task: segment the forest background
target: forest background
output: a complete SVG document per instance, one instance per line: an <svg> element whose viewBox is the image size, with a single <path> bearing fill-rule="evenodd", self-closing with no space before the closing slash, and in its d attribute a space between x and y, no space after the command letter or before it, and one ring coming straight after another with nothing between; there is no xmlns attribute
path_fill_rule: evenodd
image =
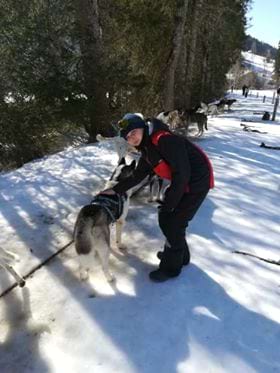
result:
<svg viewBox="0 0 280 373"><path fill-rule="evenodd" d="M0 0L0 170L18 167L29 161L62 149L64 145L73 144L77 141L95 142L96 134L113 135L112 125L126 112L140 112L147 116L176 108L190 108L202 101L207 102L222 97L228 86L227 73L240 59L240 53L246 39L246 14L251 0L143 0L139 1L127 0L44 0L16 1Z"/></svg>

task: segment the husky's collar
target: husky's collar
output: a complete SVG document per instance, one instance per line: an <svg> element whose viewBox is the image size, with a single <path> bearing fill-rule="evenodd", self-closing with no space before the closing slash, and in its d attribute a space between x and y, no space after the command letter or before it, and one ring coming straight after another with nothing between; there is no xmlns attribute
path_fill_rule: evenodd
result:
<svg viewBox="0 0 280 373"><path fill-rule="evenodd" d="M122 214L123 210L123 206L125 201L127 198L126 194L121 194L109 195L101 194L94 197L90 204L99 206L102 208L104 208L110 217L112 222L114 222L119 219Z"/></svg>

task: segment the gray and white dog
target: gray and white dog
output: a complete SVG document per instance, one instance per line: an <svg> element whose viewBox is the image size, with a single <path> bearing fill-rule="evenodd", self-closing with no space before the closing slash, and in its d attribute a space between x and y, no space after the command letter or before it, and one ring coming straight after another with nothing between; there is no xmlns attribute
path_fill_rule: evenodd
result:
<svg viewBox="0 0 280 373"><path fill-rule="evenodd" d="M138 162L140 158L140 154L133 146L129 145L127 141L123 138L118 135L113 137L105 137L99 134L96 137L98 142L108 141L112 142L119 158L119 161L124 158L129 161L134 160ZM145 178L142 182L133 188L132 187L131 193L132 197L135 193L137 193L141 190L148 185L149 187L149 191L148 202L154 202L161 199L163 194L163 182L158 176L154 175L150 175Z"/></svg>
<svg viewBox="0 0 280 373"><path fill-rule="evenodd" d="M110 240L110 224L116 223L116 244L117 248L122 249L122 244L121 237L122 231L128 211L129 206L130 190L122 195L104 195L100 194L94 197L90 204L83 207L79 213L75 224L74 233L74 241L76 250L79 256L80 266L80 276L81 280L86 280L89 275L91 259L97 255L101 262L102 268L106 277L109 282L114 281L114 277L109 270ZM132 175L137 163L134 160L130 165L126 165L125 161L123 158L113 173L110 179L105 185L105 189L111 188L120 181Z"/></svg>
<svg viewBox="0 0 280 373"><path fill-rule="evenodd" d="M184 109L162 112L157 115L157 119L161 120L161 121L169 126L171 130L175 132L179 129L185 129L186 133L184 134L188 135L189 128L191 124L196 124L198 129L197 136L201 136L206 128L207 131L207 116L203 113L197 112L197 107L189 110Z"/></svg>

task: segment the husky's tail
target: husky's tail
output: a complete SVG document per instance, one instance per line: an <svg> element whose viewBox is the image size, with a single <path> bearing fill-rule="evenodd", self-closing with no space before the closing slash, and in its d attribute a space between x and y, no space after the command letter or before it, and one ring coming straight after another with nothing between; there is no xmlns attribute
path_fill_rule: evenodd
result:
<svg viewBox="0 0 280 373"><path fill-rule="evenodd" d="M74 237L75 247L78 254L81 255L89 254L92 248L92 231L94 220L94 213L93 215L94 206L90 205L86 205L80 210L75 226L74 233Z"/></svg>

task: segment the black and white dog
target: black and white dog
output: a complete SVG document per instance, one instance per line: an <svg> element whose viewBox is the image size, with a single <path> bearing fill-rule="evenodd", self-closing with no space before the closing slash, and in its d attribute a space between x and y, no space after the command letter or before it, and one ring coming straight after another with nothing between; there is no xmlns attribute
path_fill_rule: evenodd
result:
<svg viewBox="0 0 280 373"><path fill-rule="evenodd" d="M76 250L79 256L80 264L80 276L81 280L87 280L89 273L91 260L90 256L98 255L105 275L109 282L114 281L114 276L110 273L109 268L110 240L110 224L116 223L116 246L121 249L122 242L121 237L122 231L128 211L129 205L130 191L129 191L122 195L96 195L89 205L84 206L80 211L75 224L74 233L74 241ZM126 165L125 161L123 158L113 173L110 179L105 185L105 189L111 188L120 181L132 175L137 163L134 160L130 165Z"/></svg>

